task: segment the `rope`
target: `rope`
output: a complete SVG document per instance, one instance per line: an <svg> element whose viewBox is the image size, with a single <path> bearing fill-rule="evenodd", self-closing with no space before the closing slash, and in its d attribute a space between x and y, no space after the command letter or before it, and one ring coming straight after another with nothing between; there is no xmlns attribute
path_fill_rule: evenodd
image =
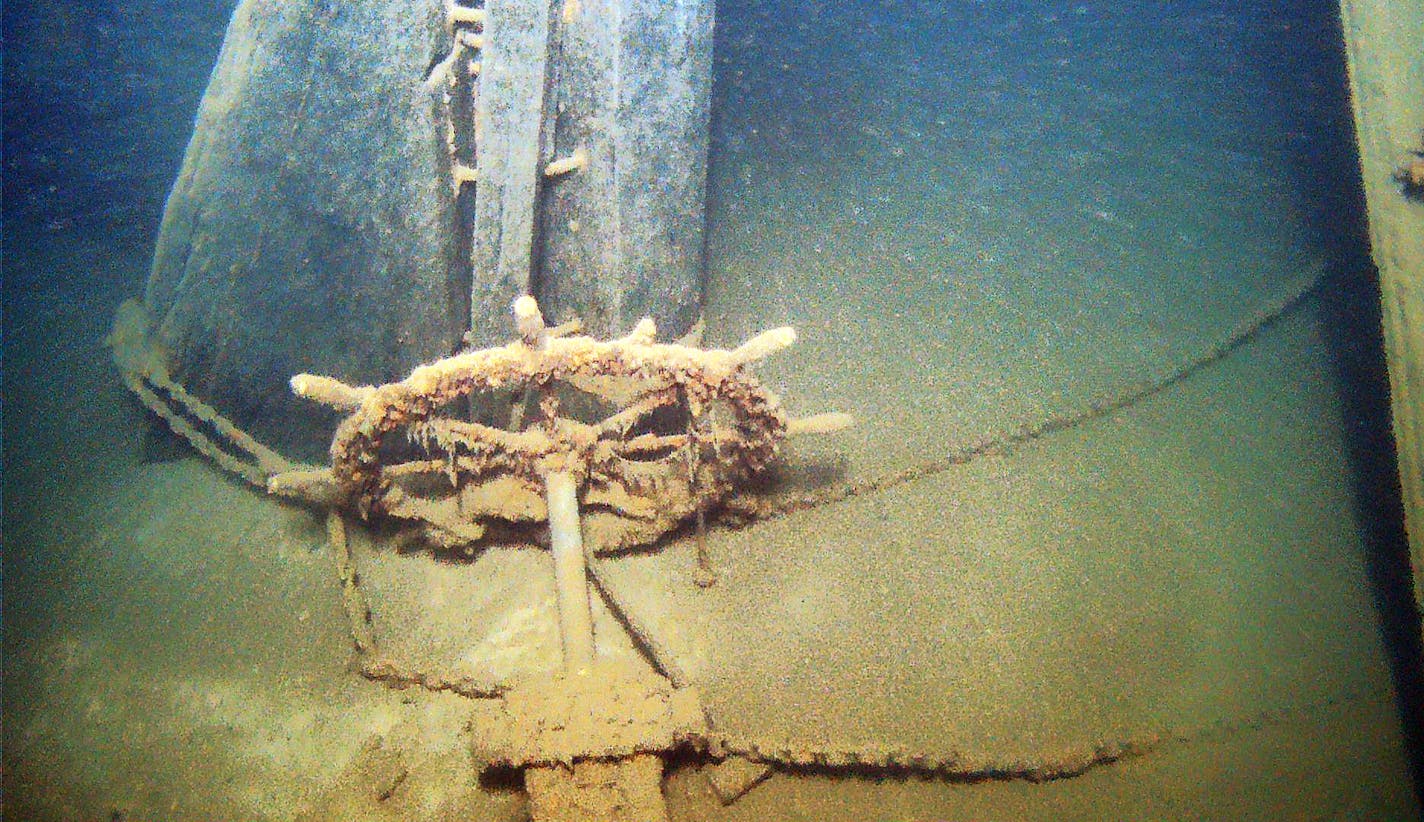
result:
<svg viewBox="0 0 1424 822"><path fill-rule="evenodd" d="M880 744L829 746L819 741L771 740L710 731L705 750L715 756L733 755L785 769L821 771L873 770L879 773L925 776L962 780L1022 780L1037 783L1078 776L1094 768L1136 758L1171 747L1211 744L1236 736L1341 711L1354 704L1392 705L1393 696L1388 690L1359 689L1282 708L1267 708L1232 719L1220 719L1180 730L1146 733L1133 738L1101 742L1037 757L1003 759L970 751L955 751L947 755L933 756L906 751L902 747Z"/></svg>
<svg viewBox="0 0 1424 822"><path fill-rule="evenodd" d="M1183 381L1226 357L1261 331L1299 305L1321 284L1325 273L1323 264L1318 264L1293 281L1282 293L1267 303L1221 337L1171 368L1145 377L1113 392L1092 399L1083 407L1052 415L996 435L988 435L950 448L948 452L899 470L790 497L757 497L745 494L727 500L723 508L725 525L736 528L909 484L941 473L985 455L1000 454L1053 433L1084 425L1139 403Z"/></svg>

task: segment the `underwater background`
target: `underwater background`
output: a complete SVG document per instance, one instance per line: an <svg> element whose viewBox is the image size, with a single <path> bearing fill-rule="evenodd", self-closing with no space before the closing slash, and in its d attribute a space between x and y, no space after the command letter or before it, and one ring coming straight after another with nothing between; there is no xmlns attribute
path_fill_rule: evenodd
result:
<svg viewBox="0 0 1424 822"><path fill-rule="evenodd" d="M759 372L795 412L850 411L860 423L850 432L794 450L784 477L791 486L904 479L825 508L710 537L722 578L711 596L696 595L685 539L609 569L655 625L684 634L694 678L733 729L766 736L809 727L831 747L881 739L938 756L961 750L1003 760L1155 733L1168 741L1148 754L1059 782L863 779L813 772L779 773L731 807L708 803L691 767L674 772L666 791L674 818L1230 818L1417 819L1419 627L1411 621L1378 333L1336 10L1330 2L718 3L708 203L707 338L729 346L770 325L795 324L801 341ZM4 802L13 819L519 818L517 792L476 783L461 736L466 708L458 697L388 692L347 671L347 638L320 521L255 494L163 437L124 389L101 343L119 301L142 293L160 217L234 3L6 3L4 14ZM466 588L493 615L521 605L522 555L494 556ZM535 650L549 632L494 619L475 640L507 635ZM1159 383L1129 405L1081 413Z"/></svg>

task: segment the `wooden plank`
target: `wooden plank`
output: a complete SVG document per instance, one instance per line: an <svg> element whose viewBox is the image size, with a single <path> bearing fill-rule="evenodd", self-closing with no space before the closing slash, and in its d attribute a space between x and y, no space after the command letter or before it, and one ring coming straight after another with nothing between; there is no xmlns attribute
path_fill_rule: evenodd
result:
<svg viewBox="0 0 1424 822"><path fill-rule="evenodd" d="M548 96L550 40L558 3L548 0L492 0L487 4L475 116L477 175L471 261L472 268L470 341L480 346L506 341L510 335L508 316L514 298L530 291L534 264L535 218L545 139L543 127Z"/></svg>
<svg viewBox="0 0 1424 822"><path fill-rule="evenodd" d="M1416 600L1424 611L1424 200L1406 197L1394 173L1424 141L1424 21L1424 5L1417 0L1342 0L1341 7L1350 71L1350 79L1374 260L1380 272L1383 326L1391 385L1393 421L1406 522L1410 540Z"/></svg>
<svg viewBox="0 0 1424 822"><path fill-rule="evenodd" d="M548 179L543 212L539 295L541 305L555 321L578 316L592 332L602 335L624 333L643 316L653 316L664 339L687 331L700 312L704 243L704 207L709 118L713 12L711 0L568 0L561 18L554 153L563 158L585 151L588 163L579 170Z"/></svg>

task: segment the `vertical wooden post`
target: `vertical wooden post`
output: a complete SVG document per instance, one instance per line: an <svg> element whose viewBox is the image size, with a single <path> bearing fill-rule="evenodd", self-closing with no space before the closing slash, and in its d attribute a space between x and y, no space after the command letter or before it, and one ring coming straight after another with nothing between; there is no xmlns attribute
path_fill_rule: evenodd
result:
<svg viewBox="0 0 1424 822"><path fill-rule="evenodd" d="M471 343L495 344L506 334L508 309L515 298L530 291L534 265L536 211L542 164L546 153L545 114L549 99L551 38L559 0L490 0L486 5L475 116L476 186L472 248Z"/></svg>
<svg viewBox="0 0 1424 822"><path fill-rule="evenodd" d="M560 104L555 123L555 153L563 157L584 150L588 163L582 170L549 181L544 214L540 300L549 316L561 321L576 314L595 335L621 335L644 316L652 316L664 336L680 336L694 323L700 311L704 242L704 207L709 125L713 13L711 0L565 0L557 91Z"/></svg>
<svg viewBox="0 0 1424 822"><path fill-rule="evenodd" d="M578 317L595 336L619 336L644 316L652 316L665 336L679 336L692 326L701 310L706 167L709 136L713 0L486 0L475 123L477 158L473 247L472 342L497 343L508 305L519 293L532 293L555 322Z"/></svg>
<svg viewBox="0 0 1424 822"><path fill-rule="evenodd" d="M1393 423L1412 560L1416 600L1424 611L1424 200L1406 197L1394 173L1424 141L1424 6L1416 0L1341 0L1341 11L1349 63L1352 97L1369 221L1372 253L1380 274L1383 326L1391 385Z"/></svg>

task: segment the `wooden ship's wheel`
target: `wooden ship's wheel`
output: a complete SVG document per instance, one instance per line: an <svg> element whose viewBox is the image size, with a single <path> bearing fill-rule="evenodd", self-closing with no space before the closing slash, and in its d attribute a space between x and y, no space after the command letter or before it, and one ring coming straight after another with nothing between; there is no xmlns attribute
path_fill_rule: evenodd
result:
<svg viewBox="0 0 1424 822"><path fill-rule="evenodd" d="M584 538L596 553L645 545L715 505L737 485L767 467L789 431L833 429L847 420L842 414L788 422L778 400L745 367L793 343L792 328L768 330L731 351L656 342L653 322L645 319L623 338L605 342L573 333L577 326L546 327L534 299L522 296L514 306L519 338L504 346L462 353L415 369L406 379L377 387L353 387L328 377L301 374L290 381L296 393L349 413L334 435L330 468L283 471L268 482L271 491L412 523L432 547L465 553L494 538L533 531L548 521L547 482L551 475L568 476L578 488ZM469 421L472 406L510 418L504 426Z"/></svg>
<svg viewBox="0 0 1424 822"><path fill-rule="evenodd" d="M788 432L835 430L850 420L836 413L788 423L777 399L750 374L746 366L790 345L796 336L790 327L763 332L735 349L715 350L656 342L652 320L643 320L624 338L605 342L546 325L535 301L526 295L513 304L519 337L505 346L466 352L417 368L406 379L377 387L353 387L328 377L300 374L290 381L295 392L349 413L333 436L330 468L285 470L269 479L269 490L369 516L383 516L409 523L437 550L474 553L478 546L518 530L547 530L552 547L564 670L504 694L498 709L472 720L491 760L524 768L537 818L560 819L568 795L614 807L635 793L648 818L661 818L659 753L684 742L707 742L708 727L694 691L674 676L649 678L595 655L588 584L588 554L645 545L716 504L740 483L768 466ZM392 662L379 661L364 667L369 676L429 685L430 676L393 672ZM362 623L365 608L350 608L358 650L375 648ZM473 421L471 410L508 416L504 426ZM699 582L710 583L710 571L700 550ZM354 568L342 572L347 591L354 591Z"/></svg>

